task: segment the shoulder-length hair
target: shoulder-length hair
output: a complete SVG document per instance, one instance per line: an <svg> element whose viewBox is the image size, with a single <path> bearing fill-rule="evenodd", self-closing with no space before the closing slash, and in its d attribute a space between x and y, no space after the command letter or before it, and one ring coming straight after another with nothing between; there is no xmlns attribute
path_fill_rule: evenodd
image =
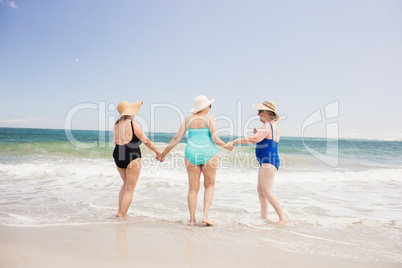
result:
<svg viewBox="0 0 402 268"><path fill-rule="evenodd" d="M115 123L116 124L120 122L121 121L123 121L127 119L130 119L132 117L129 115L124 115L120 117L119 117Z"/></svg>

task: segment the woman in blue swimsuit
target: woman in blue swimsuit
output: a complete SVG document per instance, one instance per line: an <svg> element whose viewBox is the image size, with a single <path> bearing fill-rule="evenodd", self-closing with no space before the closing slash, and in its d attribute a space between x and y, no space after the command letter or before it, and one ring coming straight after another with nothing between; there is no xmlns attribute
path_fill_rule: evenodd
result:
<svg viewBox="0 0 402 268"><path fill-rule="evenodd" d="M229 150L233 150L233 145L226 144L216 135L216 127L214 117L208 113L214 100L209 100L203 95L194 98L194 108L189 111L193 114L186 117L178 132L165 149L156 159L163 161L165 157L180 141L188 129L189 137L185 150L185 162L189 181L188 204L190 215L190 225L196 224L195 216L197 197L200 186L200 177L202 172L204 179L204 185L205 189L204 196L204 205L202 222L208 225L213 225L208 218L208 213L213 199L214 191L215 177L219 161L217 145Z"/></svg>
<svg viewBox="0 0 402 268"><path fill-rule="evenodd" d="M261 206L261 219L267 219L268 207L268 202L272 205L279 217L279 223L283 224L289 221L288 220L282 209L279 201L273 192L273 188L274 176L280 165L280 162L278 154L278 144L280 137L279 128L276 122L279 118L275 111L276 107L275 103L272 101L264 101L263 103L254 105L254 108L258 110L258 114L260 117L260 121L264 124L258 131L254 128L254 135L249 137L233 140L234 145L238 143L243 144L251 144L256 143L256 150L255 148L256 157L260 165L258 176L258 184L257 188Z"/></svg>
<svg viewBox="0 0 402 268"><path fill-rule="evenodd" d="M113 157L119 173L123 181L123 184L119 193L119 208L116 217L120 217L122 219L126 219L126 214L132 201L134 191L141 169L141 155L140 144L143 143L158 155L160 152L144 133L139 124L134 119L135 114L137 114L143 102L130 103L123 101L118 104L117 109L120 115L113 128L113 140L115 144L115 148L113 152Z"/></svg>

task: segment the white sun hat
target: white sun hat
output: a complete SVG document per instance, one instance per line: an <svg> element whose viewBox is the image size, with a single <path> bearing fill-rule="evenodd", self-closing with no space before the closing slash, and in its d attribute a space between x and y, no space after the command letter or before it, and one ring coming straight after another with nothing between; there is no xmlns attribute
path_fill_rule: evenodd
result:
<svg viewBox="0 0 402 268"><path fill-rule="evenodd" d="M270 111L274 113L276 118L275 121L278 121L279 119L279 115L275 112L276 108L276 105L274 101L265 101L261 104L254 104L253 107L258 110L263 110Z"/></svg>
<svg viewBox="0 0 402 268"><path fill-rule="evenodd" d="M189 111L192 113L196 113L204 109L210 105L215 101L215 99L209 100L208 99L205 95L200 95L195 98L193 102L194 108L193 108Z"/></svg>

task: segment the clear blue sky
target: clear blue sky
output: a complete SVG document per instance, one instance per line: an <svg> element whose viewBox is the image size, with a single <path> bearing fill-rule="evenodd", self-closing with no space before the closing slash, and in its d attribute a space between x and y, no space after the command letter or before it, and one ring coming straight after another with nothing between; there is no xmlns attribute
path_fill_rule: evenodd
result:
<svg viewBox="0 0 402 268"><path fill-rule="evenodd" d="M66 115L77 104L106 102L106 107L122 100L133 102L144 100L140 114L149 124L152 104L165 103L175 105L187 115L195 96L203 94L216 100L211 111L215 116L228 116L235 124L234 132L238 134L237 103L241 101L242 127L255 112L251 105L266 100L274 100L277 104L277 111L285 119L280 122L282 136L301 136L303 123L312 113L330 103L339 100L339 116L331 121L338 123L341 137L402 138L401 114L402 84L402 0L273 1L169 1L102 1L56 1L0 0L0 127L64 128ZM180 124L180 117L171 108L155 109L155 131L176 132ZM98 111L87 109L76 113L73 118L72 129L98 129ZM311 136L325 136L325 121L310 126L305 134ZM113 123L109 116L117 115L116 111L106 110L106 127ZM223 120L218 122L218 127L225 128L230 124ZM251 127L260 125L259 121L252 121Z"/></svg>

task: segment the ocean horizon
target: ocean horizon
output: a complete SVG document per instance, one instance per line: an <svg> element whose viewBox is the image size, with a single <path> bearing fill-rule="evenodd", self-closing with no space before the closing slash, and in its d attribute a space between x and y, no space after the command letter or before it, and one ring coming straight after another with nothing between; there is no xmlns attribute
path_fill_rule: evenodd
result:
<svg viewBox="0 0 402 268"><path fill-rule="evenodd" d="M52 130L73 131L89 131L104 132L108 132L112 133L114 131L110 130L106 130L86 129L77 129L55 128L36 128L32 127L28 128L22 127L14 127L2 126L4 127L0 127L1 130L1 128L8 129L27 129L48 130ZM345 137L341 136L337 139L346 140L363 140L396 141L401 141L402 143L402 137L394 138L380 138L368 137L358 136L358 134L357 133L356 137ZM302 137L307 139L312 138L323 139L327 139L326 137L322 136L299 136L285 135L281 135L281 137L290 138L302 138ZM154 133L169 134L173 134L173 136L178 132L161 131L157 131L159 132L153 132ZM227 136L236 137L234 138L240 137L245 137L233 134L231 135L225 135ZM151 132L145 132L147 136Z"/></svg>

